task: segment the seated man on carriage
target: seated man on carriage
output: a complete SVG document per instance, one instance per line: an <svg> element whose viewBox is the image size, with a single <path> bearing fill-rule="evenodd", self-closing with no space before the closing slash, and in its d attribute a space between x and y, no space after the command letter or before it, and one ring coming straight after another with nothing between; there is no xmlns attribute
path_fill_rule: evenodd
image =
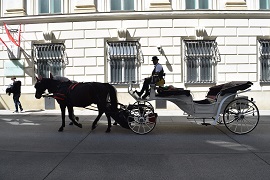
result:
<svg viewBox="0 0 270 180"><path fill-rule="evenodd" d="M152 83L154 83L158 86L163 86L165 83L165 81L163 77L164 75L164 71L162 65L158 63L159 60L157 56L153 56L152 59L153 65L154 63L154 68L150 77L146 78L145 78L142 89L138 92L139 91L134 91L134 93L136 93L140 98L142 95L142 99L144 99L148 96L150 95L149 85ZM144 91L146 93L143 95Z"/></svg>

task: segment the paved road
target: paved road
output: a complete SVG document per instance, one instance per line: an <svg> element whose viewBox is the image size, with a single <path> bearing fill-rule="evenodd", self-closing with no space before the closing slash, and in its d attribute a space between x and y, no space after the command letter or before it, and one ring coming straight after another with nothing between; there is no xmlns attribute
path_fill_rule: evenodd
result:
<svg viewBox="0 0 270 180"><path fill-rule="evenodd" d="M111 134L105 133L106 127L104 117L96 130L91 132L90 128L95 116L91 115L81 115L80 120L83 125L82 129L72 126L67 126L61 134L57 131L60 125L60 115L56 113L42 113L28 112L20 114L3 113L0 117L0 180L7 180L11 179L20 180L37 180L41 179L52 180L70 179L117 180L186 180L232 179L243 180L252 179L269 180L270 174L270 116L262 116L259 124L254 131L246 135L234 135L222 126L202 126L188 121L182 116L160 116L157 126L149 135L137 135L130 131L117 126L113 126Z"/></svg>

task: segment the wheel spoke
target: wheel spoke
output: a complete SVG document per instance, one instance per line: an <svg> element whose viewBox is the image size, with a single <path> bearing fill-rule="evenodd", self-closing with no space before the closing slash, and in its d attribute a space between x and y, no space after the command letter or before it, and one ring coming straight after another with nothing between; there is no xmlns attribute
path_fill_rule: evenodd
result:
<svg viewBox="0 0 270 180"><path fill-rule="evenodd" d="M143 102L143 104L139 102L135 102L133 106L134 108L130 110L130 114L132 114L134 122L129 123L129 125L131 129L134 133L141 134L146 134L152 131L154 128L156 124L155 122L150 122L149 119L149 115L155 112L152 106L149 102Z"/></svg>
<svg viewBox="0 0 270 180"><path fill-rule="evenodd" d="M257 108L255 104L251 101L243 98L244 99L236 99L230 102L226 107L224 111L223 118L224 123L227 128L232 132L238 134L245 134L250 132L257 126L259 119L259 113Z"/></svg>

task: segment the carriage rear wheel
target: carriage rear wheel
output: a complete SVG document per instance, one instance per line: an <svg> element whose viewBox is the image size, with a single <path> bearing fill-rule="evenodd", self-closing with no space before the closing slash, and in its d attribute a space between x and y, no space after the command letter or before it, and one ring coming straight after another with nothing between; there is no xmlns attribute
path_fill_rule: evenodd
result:
<svg viewBox="0 0 270 180"><path fill-rule="evenodd" d="M146 101L139 102L141 101L137 102L135 102L130 110L130 114L128 119L128 123L130 128L134 133L142 135L151 132L154 128L156 124L156 119L153 106L148 102Z"/></svg>
<svg viewBox="0 0 270 180"><path fill-rule="evenodd" d="M225 109L223 115L223 120L226 127L232 132L236 134L246 134L252 131L257 125L259 121L259 111L256 105L250 100L243 98L237 98L239 99L235 99L228 104Z"/></svg>

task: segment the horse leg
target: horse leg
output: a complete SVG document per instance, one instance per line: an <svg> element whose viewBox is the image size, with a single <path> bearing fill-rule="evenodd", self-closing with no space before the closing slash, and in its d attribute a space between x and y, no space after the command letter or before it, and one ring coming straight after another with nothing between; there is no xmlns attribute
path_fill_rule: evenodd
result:
<svg viewBox="0 0 270 180"><path fill-rule="evenodd" d="M62 124L58 131L61 132L62 132L65 126L65 111L66 105L60 104L61 113L62 119Z"/></svg>
<svg viewBox="0 0 270 180"><path fill-rule="evenodd" d="M79 121L79 117L78 117L74 115L74 119L77 121ZM74 123L71 121L69 124L69 125L73 125Z"/></svg>
<svg viewBox="0 0 270 180"><path fill-rule="evenodd" d="M75 116L74 111L73 110L73 119L76 119L74 120L79 121L79 117ZM69 125L73 125L73 124L72 120L69 124Z"/></svg>
<svg viewBox="0 0 270 180"><path fill-rule="evenodd" d="M72 122L72 123L81 128L82 128L82 124L79 123L75 120L76 116L74 115L74 111L72 106L68 106L69 118Z"/></svg>
<svg viewBox="0 0 270 180"><path fill-rule="evenodd" d="M102 109L101 111L99 107L98 110L99 108L99 113L97 117L92 124L92 130L93 130L97 127L97 123L104 112ZM111 130L111 121L110 116L106 113L105 112L108 122L108 126L106 131L104 132L109 133Z"/></svg>
<svg viewBox="0 0 270 180"><path fill-rule="evenodd" d="M92 124L92 130L93 130L97 127L97 123L104 112L105 111L100 111L100 109L98 115ZM98 109L99 109L99 108L98 107Z"/></svg>
<svg viewBox="0 0 270 180"><path fill-rule="evenodd" d="M107 113L104 114L106 115L108 122L108 127L107 127L106 133L109 133L111 131L111 127L112 125L111 125L111 119L110 116ZM115 122L116 123L116 122ZM117 125L117 124L116 125Z"/></svg>

